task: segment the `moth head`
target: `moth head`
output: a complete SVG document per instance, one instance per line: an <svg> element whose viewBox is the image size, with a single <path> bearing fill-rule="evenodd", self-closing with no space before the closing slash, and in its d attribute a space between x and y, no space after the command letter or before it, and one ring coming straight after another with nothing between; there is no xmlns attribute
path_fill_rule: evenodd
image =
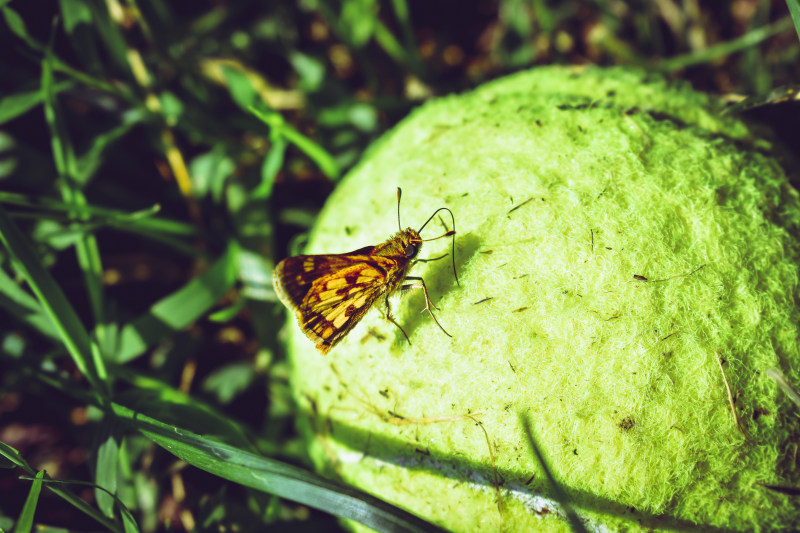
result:
<svg viewBox="0 0 800 533"><path fill-rule="evenodd" d="M422 242L423 242L418 232L412 228L408 228L402 232L402 236L401 240L403 253L408 260L415 259L421 249Z"/></svg>

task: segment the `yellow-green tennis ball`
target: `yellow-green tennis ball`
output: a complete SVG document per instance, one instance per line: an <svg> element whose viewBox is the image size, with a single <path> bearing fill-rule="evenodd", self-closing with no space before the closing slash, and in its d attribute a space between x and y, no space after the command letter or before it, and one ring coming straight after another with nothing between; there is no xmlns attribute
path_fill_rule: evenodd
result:
<svg viewBox="0 0 800 533"><path fill-rule="evenodd" d="M383 137L334 191L311 237L307 253L340 253L385 241L397 231L396 187L402 187L401 224L418 229L439 206L455 213L457 285L449 257L415 266L409 274L423 277L447 337L426 312L422 290L393 301L394 316L410 338L383 318L381 302L326 356L322 357L291 320L292 389L306 419L312 457L320 469L455 532L568 530L564 517L518 423L519 411L529 418L554 475L580 517L595 530L701 526L744 530L800 527L800 505L780 488L800 486L798 409L790 404L766 372L779 368L791 383L800 383L798 287L800 203L770 145L736 118L725 116L712 98L654 76L618 69L539 68L489 83L472 92L430 101ZM431 239L453 227L447 212L440 212L421 234ZM420 257L431 258L450 252L449 237L424 243Z"/></svg>

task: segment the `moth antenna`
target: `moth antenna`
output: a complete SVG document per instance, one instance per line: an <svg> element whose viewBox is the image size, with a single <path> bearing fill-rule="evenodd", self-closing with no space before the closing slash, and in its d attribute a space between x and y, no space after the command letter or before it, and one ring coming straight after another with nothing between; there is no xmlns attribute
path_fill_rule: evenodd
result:
<svg viewBox="0 0 800 533"><path fill-rule="evenodd" d="M435 238L427 239L420 239L419 242L427 242L439 239L448 236L455 235L455 231L454 230L450 230Z"/></svg>
<svg viewBox="0 0 800 533"><path fill-rule="evenodd" d="M447 232L443 235L437 238L448 236L452 236L452 264L455 278L458 286L460 286L460 283L458 279L455 263L455 235L456 233L454 216L452 212L449 208L443 207L438 209L437 209L421 227L418 232L419 234L424 228L440 211L444 210L448 212L451 216L453 226L452 230ZM399 193L399 187L398 190Z"/></svg>
<svg viewBox="0 0 800 533"><path fill-rule="evenodd" d="M400 203L402 191L400 187L398 187L397 190L397 212L398 228L402 233L402 227L400 221Z"/></svg>

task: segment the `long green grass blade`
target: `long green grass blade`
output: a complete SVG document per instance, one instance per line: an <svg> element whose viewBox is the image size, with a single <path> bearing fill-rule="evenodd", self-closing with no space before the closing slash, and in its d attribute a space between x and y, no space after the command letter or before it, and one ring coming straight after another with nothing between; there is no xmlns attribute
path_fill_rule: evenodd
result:
<svg viewBox="0 0 800 533"><path fill-rule="evenodd" d="M55 480L48 477L46 475L42 483L54 492L59 493L58 485L78 485L97 489L100 492L104 492L114 503L119 510L122 517L123 525L121 529L118 524L107 519L103 524L112 524L108 529L113 532L120 532L131 533L139 531L138 526L132 514L125 504L115 495L110 493L97 485L89 482L70 480ZM46 532L47 528L40 528L36 531L42 531ZM29 479L23 475L22 479Z"/></svg>
<svg viewBox="0 0 800 533"><path fill-rule="evenodd" d="M657 65L657 69L663 72L671 72L700 64L704 64L736 52L740 52L749 49L763 41L787 30L792 27L792 19L787 16L771 24L755 29L736 39L715 45L702 50L664 60Z"/></svg>
<svg viewBox="0 0 800 533"><path fill-rule="evenodd" d="M441 532L440 528L428 523L413 515L356 489L339 484L297 467L245 451L165 424L118 405L114 405L114 410L120 418L131 421L139 431L176 456L201 469L221 477L254 489L272 494L345 518L352 519L381 532Z"/></svg>
<svg viewBox="0 0 800 533"><path fill-rule="evenodd" d="M62 498L88 516L102 524L106 530L117 532L118 528L114 521L106 518L82 499L67 489L58 487L48 482L47 486L51 491ZM37 473L22 457L16 449L0 441L0 455L11 462L31 476L35 476ZM49 477L45 476L42 478L49 481Z"/></svg>
<svg viewBox="0 0 800 533"><path fill-rule="evenodd" d="M800 0L786 0L787 5L796 31L798 35L798 38L800 38Z"/></svg>
<svg viewBox="0 0 800 533"><path fill-rule="evenodd" d="M75 178L77 174L77 162L71 142L56 107L53 72L53 51L51 42L47 47L42 65L42 89L44 96L44 104L45 118L50 131L53 155L59 177L60 192L66 203L74 207L73 216L80 221L89 217L83 210L87 203L82 191L78 188ZM85 233L76 241L76 252L88 292L89 300L95 320L95 334L101 342L105 341L105 328L104 293L101 280L102 270L100 255L96 239L93 234ZM95 371L102 382L107 376L103 360L97 345L91 342L89 355L92 360Z"/></svg>
<svg viewBox="0 0 800 533"><path fill-rule="evenodd" d="M137 411L164 422L178 424L190 430L200 431L204 434L218 436L226 442L252 450L252 444L243 431L241 425L230 417L220 412L202 400L178 390L161 381L151 378L133 370L128 366L111 364L109 368L116 379L123 380L132 386L131 390L119 396L119 403L136 406Z"/></svg>
<svg viewBox="0 0 800 533"><path fill-rule="evenodd" d="M96 391L103 391L91 353L94 348L82 323L61 289L49 272L42 264L30 243L11 220L4 209L0 205L0 240L14 260L15 266L26 280L39 301L45 313L49 317L76 366L86 377Z"/></svg>
<svg viewBox="0 0 800 533"><path fill-rule="evenodd" d="M113 209L87 205L84 212L91 215L91 222L99 226L110 226L127 232L144 234L157 233L163 233L181 236L192 237L196 235L197 231L193 225L179 221L160 218L153 216L159 212L160 208L157 204L145 210L133 212L126 212ZM32 196L0 191L0 203L5 203L43 210L48 210L61 213L70 213L73 208L60 200L43 196Z"/></svg>
<svg viewBox="0 0 800 533"><path fill-rule="evenodd" d="M104 45L105 51L116 65L124 71L132 72L132 63L129 59L128 54L128 46L122 33L121 29L112 18L107 7L109 4L105 2L93 4L92 19L93 17L93 27L97 32Z"/></svg>
<svg viewBox="0 0 800 533"><path fill-rule="evenodd" d="M119 445L113 430L115 423L114 417L104 417L103 426L100 431L100 442L96 452L95 489L95 495L98 506L107 517L114 517L115 496L117 489L117 472Z"/></svg>
<svg viewBox="0 0 800 533"><path fill-rule="evenodd" d="M275 179L284 163L286 149L288 145L287 140L282 136L274 134L272 146L264 159L261 170L261 181L257 187L252 191L251 196L254 199L265 199L270 197Z"/></svg>
<svg viewBox="0 0 800 533"><path fill-rule="evenodd" d="M415 32L407 0L392 0L392 6L396 17L400 23L402 30L405 51L409 61L410 68L419 76L422 74L422 67L417 50L418 50L415 37Z"/></svg>
<svg viewBox="0 0 800 533"><path fill-rule="evenodd" d="M33 476L34 472L27 464L27 463L16 449L0 441L0 455L16 467L23 468Z"/></svg>
<svg viewBox="0 0 800 533"><path fill-rule="evenodd" d="M42 481L45 471L39 471L36 475L14 530L15 533L30 533L33 525L34 517L42 487Z"/></svg>
<svg viewBox="0 0 800 533"><path fill-rule="evenodd" d="M0 268L0 307L6 310L12 316L26 323L36 331L52 339L59 339L58 334L52 322L36 299L23 289L4 271Z"/></svg>

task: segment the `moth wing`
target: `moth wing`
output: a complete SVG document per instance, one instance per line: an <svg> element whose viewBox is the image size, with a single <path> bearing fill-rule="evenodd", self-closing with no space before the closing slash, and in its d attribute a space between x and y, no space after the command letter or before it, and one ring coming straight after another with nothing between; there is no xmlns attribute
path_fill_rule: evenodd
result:
<svg viewBox="0 0 800 533"><path fill-rule="evenodd" d="M391 261L383 257L367 256L350 256L355 263L347 268L325 276L315 281L296 314L302 329L322 353L326 353L351 330L384 292L386 286L387 268L392 266Z"/></svg>
<svg viewBox="0 0 800 533"><path fill-rule="evenodd" d="M349 332L384 291L388 272L396 264L393 260L383 256L367 255L374 247L366 247L348 254L295 256L285 259L276 266L274 274L274 285L279 296L295 313L302 330L324 355Z"/></svg>
<svg viewBox="0 0 800 533"><path fill-rule="evenodd" d="M345 254L338 254L334 255L303 255L286 258L277 264L273 273L273 283L279 297L287 306L293 309L301 307L304 299L311 289L315 281L334 273L342 271L353 265L352 258Z"/></svg>

